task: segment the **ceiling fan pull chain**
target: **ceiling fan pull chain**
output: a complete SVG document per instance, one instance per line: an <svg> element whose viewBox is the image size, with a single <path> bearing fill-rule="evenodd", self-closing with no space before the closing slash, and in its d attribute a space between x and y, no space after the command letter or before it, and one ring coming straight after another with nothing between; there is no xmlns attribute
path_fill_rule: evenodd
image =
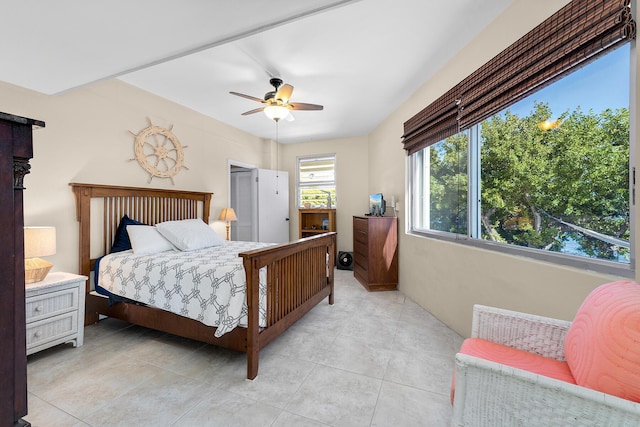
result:
<svg viewBox="0 0 640 427"><path fill-rule="evenodd" d="M279 186L278 188L279 180L279 146L278 125L278 120L275 120L276 128L276 195L280 194L279 193Z"/></svg>

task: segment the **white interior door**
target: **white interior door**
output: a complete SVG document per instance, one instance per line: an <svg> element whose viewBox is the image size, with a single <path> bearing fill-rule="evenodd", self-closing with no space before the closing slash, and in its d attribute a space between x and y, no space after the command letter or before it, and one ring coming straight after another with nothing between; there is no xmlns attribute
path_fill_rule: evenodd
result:
<svg viewBox="0 0 640 427"><path fill-rule="evenodd" d="M280 171L261 169L253 170L254 173L257 191L257 225L258 223L257 241L261 242L276 243L282 243L289 242L289 200L288 173L284 171Z"/></svg>
<svg viewBox="0 0 640 427"><path fill-rule="evenodd" d="M230 174L231 184L230 200L231 206L234 210L238 219L236 222L231 223L231 240L238 241L253 241L253 233L254 225L253 210L254 200L252 196L252 177L251 170L238 168Z"/></svg>

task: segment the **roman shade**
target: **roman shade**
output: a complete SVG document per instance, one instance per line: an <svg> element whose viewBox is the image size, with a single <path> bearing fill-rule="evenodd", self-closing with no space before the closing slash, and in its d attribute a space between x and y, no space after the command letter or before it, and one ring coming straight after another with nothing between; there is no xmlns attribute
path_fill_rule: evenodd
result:
<svg viewBox="0 0 640 427"><path fill-rule="evenodd" d="M604 54L635 38L636 26L631 13L630 0L573 0L553 15L481 67L413 117L404 123L403 145L408 155L473 126Z"/></svg>

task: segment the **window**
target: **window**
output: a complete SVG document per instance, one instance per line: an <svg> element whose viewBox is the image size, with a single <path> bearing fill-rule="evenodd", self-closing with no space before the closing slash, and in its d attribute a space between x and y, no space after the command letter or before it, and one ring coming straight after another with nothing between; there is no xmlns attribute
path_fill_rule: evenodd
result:
<svg viewBox="0 0 640 427"><path fill-rule="evenodd" d="M297 184L298 182L298 207L303 208L327 208L330 197L330 207L336 208L335 162L335 154L330 155L325 155L305 157L298 157L297 161L298 165Z"/></svg>
<svg viewBox="0 0 640 427"><path fill-rule="evenodd" d="M626 44L462 132L415 152L410 155L412 191L411 229L415 232L424 232L459 239L504 250L509 247L535 249L549 259L587 258L628 266L632 260L630 249L629 150L629 98L630 44Z"/></svg>
<svg viewBox="0 0 640 427"><path fill-rule="evenodd" d="M461 234L467 234L467 195L468 191L467 158L468 132L462 132L433 145L414 154L416 181L421 183L415 187L414 199L417 207L414 217L414 227L420 231L431 230Z"/></svg>
<svg viewBox="0 0 640 427"><path fill-rule="evenodd" d="M635 168L630 171L629 95L630 58L635 56L636 23L633 19L630 0L573 0L446 92L404 123L403 143L410 160L410 231L446 239L456 239L464 243L592 269L607 273L632 276L635 266L630 241L635 190Z"/></svg>

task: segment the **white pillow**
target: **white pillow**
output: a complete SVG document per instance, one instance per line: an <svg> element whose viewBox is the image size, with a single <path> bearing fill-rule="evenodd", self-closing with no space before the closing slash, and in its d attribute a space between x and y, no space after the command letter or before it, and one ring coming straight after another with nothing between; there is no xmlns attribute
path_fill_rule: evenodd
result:
<svg viewBox="0 0 640 427"><path fill-rule="evenodd" d="M201 219L186 219L188 220L168 221L156 224L158 231L177 248L182 251L189 251L208 247L225 245L225 241Z"/></svg>
<svg viewBox="0 0 640 427"><path fill-rule="evenodd" d="M129 236L134 254L150 254L173 250L176 248L165 238L161 235L155 227L146 225L128 225L126 229Z"/></svg>

